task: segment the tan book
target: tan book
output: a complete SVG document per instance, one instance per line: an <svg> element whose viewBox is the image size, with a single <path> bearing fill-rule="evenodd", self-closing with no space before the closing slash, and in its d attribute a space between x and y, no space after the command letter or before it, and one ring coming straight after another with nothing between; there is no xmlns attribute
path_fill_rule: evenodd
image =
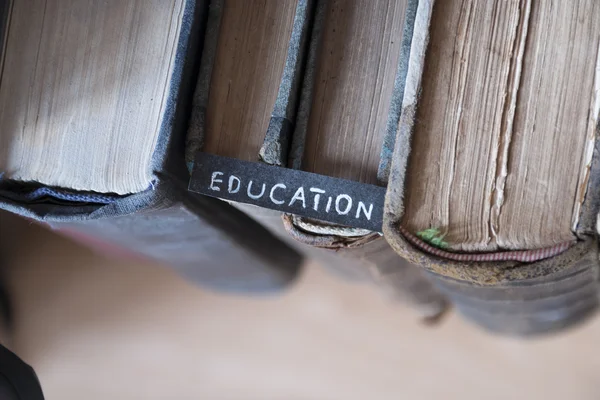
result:
<svg viewBox="0 0 600 400"><path fill-rule="evenodd" d="M559 2L528 0L467 1L457 0L439 1L419 0L407 79L386 206L385 235L399 253L435 273L463 312L491 330L522 334L548 332L581 320L597 307L595 279L599 265L595 240L597 207L597 161L593 161L600 107L600 3L590 0ZM428 230L437 230L437 244L425 243L416 236Z"/></svg>
<svg viewBox="0 0 600 400"><path fill-rule="evenodd" d="M68 1L13 0L9 7L2 56L2 70L0 90L0 170L5 173L5 178L78 190L104 193L129 194L142 191L150 187L152 179L151 158L161 130L162 120L168 106L168 100L185 5L185 0L161 1L130 1L102 3L91 1Z"/></svg>
<svg viewBox="0 0 600 400"><path fill-rule="evenodd" d="M410 47L414 9L407 9L409 1L383 0L348 0L344 1L321 1L318 5L318 17L314 26L309 58L290 159L290 166L305 171L385 187L399 114ZM351 266L359 262L355 268L368 269L381 285L390 286L417 305L423 314L430 317L438 315L445 309L446 302L421 272L401 258L397 257L378 232L286 214L286 229L291 236L305 244L336 253L340 259L339 263Z"/></svg>
<svg viewBox="0 0 600 400"><path fill-rule="evenodd" d="M209 9L209 0L0 0L0 207L57 228L105 252L141 256L172 266L193 281L219 290L262 291L282 288L296 277L303 258L246 215L225 203L187 192L189 173L184 162L184 143ZM255 21L239 14L234 24ZM262 32L254 33L269 40L275 37ZM224 60L223 73L229 71ZM236 96L234 108L240 104Z"/></svg>
<svg viewBox="0 0 600 400"><path fill-rule="evenodd" d="M325 14L320 41L317 46L314 69L315 81L305 134L304 152L300 167L305 171L372 184L378 184L377 174L396 77L401 57L402 40L407 2L392 0L353 0L349 1L331 1L325 5Z"/></svg>
<svg viewBox="0 0 600 400"><path fill-rule="evenodd" d="M441 227L452 250L483 251L543 248L574 239L589 172L600 103L598 88L600 77L598 50L600 43L600 4L594 1L549 2L545 1L445 1L436 3L431 23L429 51L425 60L421 97L415 121L406 192L404 226L415 232L431 227Z"/></svg>

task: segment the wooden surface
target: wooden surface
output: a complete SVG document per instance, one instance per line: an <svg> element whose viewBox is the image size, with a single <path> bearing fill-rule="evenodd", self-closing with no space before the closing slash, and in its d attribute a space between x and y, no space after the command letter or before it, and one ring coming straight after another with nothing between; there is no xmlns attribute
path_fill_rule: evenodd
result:
<svg viewBox="0 0 600 400"><path fill-rule="evenodd" d="M597 339L600 334L599 319L567 334L536 341L521 341L492 337L469 326L453 314L436 327L422 326L409 311L381 297L372 287L348 283L326 274L310 264L299 282L284 295L252 298L218 295L191 286L167 270L154 265L106 259L34 225L0 214L0 253L14 296L17 314L15 350L36 368L48 400L219 399L341 399L584 399L597 399L600 389L597 377L600 361Z"/></svg>

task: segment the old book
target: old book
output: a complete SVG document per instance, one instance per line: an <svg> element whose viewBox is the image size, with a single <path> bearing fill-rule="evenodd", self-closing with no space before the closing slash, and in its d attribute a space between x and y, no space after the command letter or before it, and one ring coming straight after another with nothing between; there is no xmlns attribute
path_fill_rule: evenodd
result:
<svg viewBox="0 0 600 400"><path fill-rule="evenodd" d="M304 159L307 166L300 169L323 176L346 178L367 183L376 183L389 107L394 89L401 49L405 2L379 1L373 3L359 1L236 1L213 1L210 31L214 37L207 36L199 81L196 92L195 111L188 135L188 163L193 160L197 151L234 160L225 161L204 155L197 159L196 168L211 166L215 169L212 176L200 172L192 177L191 190L228 199L290 243L296 240L309 245L298 247L332 269L347 275L384 281L399 296L413 302L425 316L437 316L446 304L416 269L406 264L392 251L379 234L363 230L346 240L344 231L339 236L338 245L323 244L332 237L329 231L314 234L304 228L312 222L286 215L283 222L291 235L284 232L279 211L262 210L244 203L253 198L260 206L272 207L276 204L302 204L301 210L335 207L339 206L326 193L326 186L303 187L310 180L304 175L293 175L295 180L269 181L274 170L239 163L235 160L258 162L274 166L299 168L298 162ZM367 148L359 157L355 151L355 147ZM345 258L339 246L351 248ZM370 215L367 206L363 203L363 212ZM312 246L332 248L326 251Z"/></svg>
<svg viewBox="0 0 600 400"><path fill-rule="evenodd" d="M353 0L349 1L331 1L324 4L324 19L320 28L320 42L314 43L316 56L312 67L315 81L306 126L299 124L303 131L297 133L296 140L304 140L304 150L300 160L291 160L300 163L303 170L320 174L374 184L378 183L377 175L386 129L388 115L393 96L395 80L401 58L402 39L407 1L382 0L370 1Z"/></svg>
<svg viewBox="0 0 600 400"><path fill-rule="evenodd" d="M285 2L270 1L212 0L210 6L207 31L186 142L186 159L191 170L199 152L250 162L262 161L271 165L283 165L286 160L297 108L298 88L302 79L305 47L312 16L313 0L301 0Z"/></svg>
<svg viewBox="0 0 600 400"><path fill-rule="evenodd" d="M431 270L464 313L494 331L522 334L539 333L559 329L582 320L597 308L595 277L599 266L595 241L597 206L597 161L593 161L600 107L598 99L600 79L600 4L590 0L555 2L528 0L467 1L459 0L441 1L419 0L403 103L384 218L385 235L399 253ZM423 242L415 235L426 230L439 232L437 246Z"/></svg>
<svg viewBox="0 0 600 400"><path fill-rule="evenodd" d="M0 103L0 206L9 210L85 236L91 235L176 267L186 275L206 285L229 290L269 290L283 287L295 277L301 262L301 256L244 214L222 202L186 192L189 176L184 160L184 143L209 7L208 1L178 0L72 1L14 0L2 3L2 36Z"/></svg>
<svg viewBox="0 0 600 400"><path fill-rule="evenodd" d="M413 13L415 9L407 9L408 2L383 0L371 1L354 0L350 1L324 1L319 4L320 15L313 28L309 62L306 73L290 162L291 167L318 174L342 178L363 183L385 186L395 131L388 129L399 117L399 103L402 96L410 43L412 25L405 25L405 19ZM445 306L445 300L416 268L397 256L377 232L332 224L309 218L288 215L285 222L288 233L297 240L325 251L333 251L347 267L368 269L379 283L393 288L404 297L409 296L425 315L433 316L441 313ZM420 282L416 287L409 282Z"/></svg>
<svg viewBox="0 0 600 400"><path fill-rule="evenodd" d="M152 182L151 158L159 136L164 115L167 109L178 41L182 29L185 4L184 0L159 2L128 1L103 4L92 1L50 2L39 0L18 0L10 2L4 39L2 63L2 84L0 88L0 128L3 133L0 137L0 168L8 179L38 182L45 185L105 193L128 194L147 190Z"/></svg>
<svg viewBox="0 0 600 400"><path fill-rule="evenodd" d="M272 1L212 0L210 6L205 38L186 141L186 161L191 171L195 172L199 169L198 156L206 154L226 164L242 161L252 163L262 161L269 165L281 165L285 163L295 117L296 107L304 60L304 50L312 17L313 0L301 0L286 2ZM218 197L228 191L245 193L250 190L248 179L227 175L218 171L214 173L209 169L209 194ZM280 236L283 229L279 212L256 207L231 200L233 205L247 213ZM189 189L195 190L197 179L193 173ZM258 197L263 197L265 189L256 188ZM229 182L228 178L238 179Z"/></svg>
<svg viewBox="0 0 600 400"><path fill-rule="evenodd" d="M563 2L559 4L541 1L448 1L437 3L432 16L429 51L426 58L421 98L414 128L406 194L405 226L414 232L431 227L440 227L447 233L446 240L453 249L471 251L542 248L575 239L575 230L588 176L598 114L598 48L600 44L600 5L593 1Z"/></svg>

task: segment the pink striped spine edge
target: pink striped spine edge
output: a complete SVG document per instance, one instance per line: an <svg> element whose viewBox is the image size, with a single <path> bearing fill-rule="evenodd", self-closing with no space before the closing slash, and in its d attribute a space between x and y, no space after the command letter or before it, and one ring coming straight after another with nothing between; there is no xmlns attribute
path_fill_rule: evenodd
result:
<svg viewBox="0 0 600 400"><path fill-rule="evenodd" d="M538 261L556 256L564 252L576 243L575 241L562 242L553 246L539 249L529 250L512 251L485 253L456 253L443 250L430 245L415 235L410 232L404 227L400 226L400 232L411 244L424 251L435 256L446 259L456 261L473 261L477 262L490 261L515 261L527 263Z"/></svg>

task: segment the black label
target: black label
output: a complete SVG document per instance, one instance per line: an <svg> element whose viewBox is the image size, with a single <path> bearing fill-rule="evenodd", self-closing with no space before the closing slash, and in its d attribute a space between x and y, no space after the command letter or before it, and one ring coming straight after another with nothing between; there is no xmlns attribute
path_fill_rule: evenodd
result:
<svg viewBox="0 0 600 400"><path fill-rule="evenodd" d="M278 167L256 162L250 162L198 152L189 187L190 191L213 197L254 205L283 212L325 221L350 227L361 228L381 232L382 228L383 209L386 188L296 170Z"/></svg>

